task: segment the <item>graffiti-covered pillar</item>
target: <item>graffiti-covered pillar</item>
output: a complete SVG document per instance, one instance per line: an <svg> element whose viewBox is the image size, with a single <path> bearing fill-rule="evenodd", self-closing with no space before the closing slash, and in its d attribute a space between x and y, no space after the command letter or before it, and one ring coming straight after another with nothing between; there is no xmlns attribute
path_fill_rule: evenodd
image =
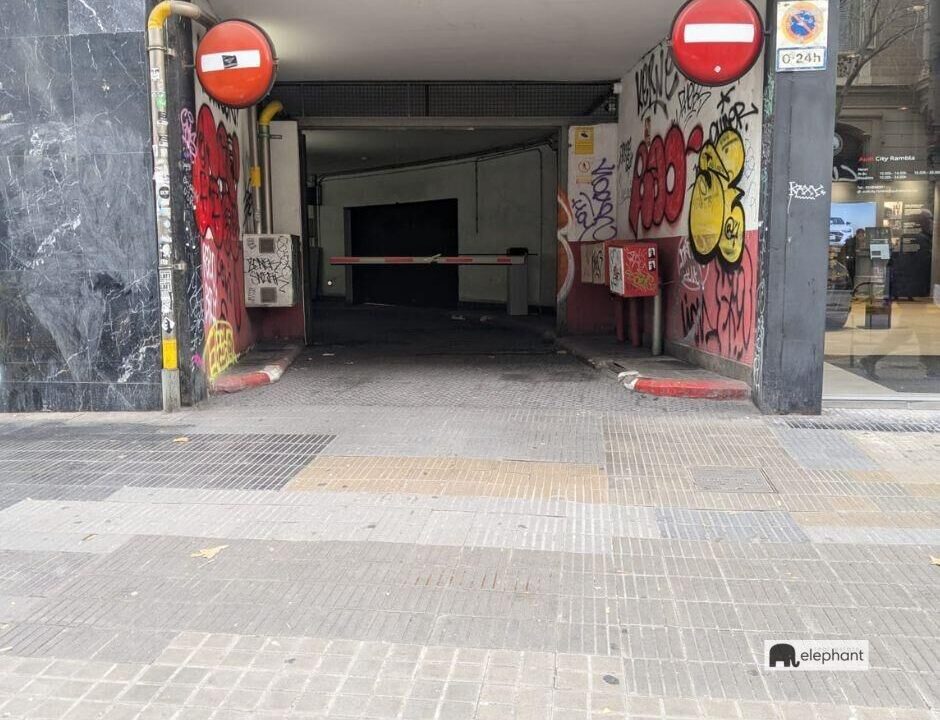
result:
<svg viewBox="0 0 940 720"><path fill-rule="evenodd" d="M766 12L771 32L768 43L763 111L760 252L755 360L753 366L753 396L759 408L766 413L818 413L821 409L828 260L828 234L836 78L836 50L838 46L838 3L829 2L828 44L829 56L826 69L776 73L776 32L777 4L769 1Z"/></svg>

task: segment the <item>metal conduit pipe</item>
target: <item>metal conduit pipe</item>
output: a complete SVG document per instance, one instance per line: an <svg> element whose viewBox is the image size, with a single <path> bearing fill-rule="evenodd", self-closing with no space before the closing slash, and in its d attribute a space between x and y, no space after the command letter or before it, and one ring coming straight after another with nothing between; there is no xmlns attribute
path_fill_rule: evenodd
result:
<svg viewBox="0 0 940 720"><path fill-rule="evenodd" d="M662 287L657 288L657 292L653 299L653 324L651 342L651 356L662 356L663 348L663 327L662 304Z"/></svg>
<svg viewBox="0 0 940 720"><path fill-rule="evenodd" d="M152 9L147 22L153 160L154 174L154 196L158 246L158 266L161 310L162 392L163 410L170 412L181 407L177 326L178 310L175 300L177 286L175 271L183 267L178 261L173 237L172 202L168 132L168 119L170 115L166 92L166 58L167 52L165 22L172 15L184 16L209 28L218 22L216 18L192 3L175 0L163 0Z"/></svg>
<svg viewBox="0 0 940 720"><path fill-rule="evenodd" d="M273 196L271 176L270 123L277 114L283 110L282 102L275 100L268 104L261 112L258 118L258 137L260 144L261 174L261 181L263 193L262 233L273 233Z"/></svg>
<svg viewBox="0 0 940 720"><path fill-rule="evenodd" d="M257 106L253 106L248 109L248 124L249 154L251 165L248 179L251 195L251 233L258 233L262 232L261 205L262 201L261 194L262 176L259 161L258 134L258 113Z"/></svg>

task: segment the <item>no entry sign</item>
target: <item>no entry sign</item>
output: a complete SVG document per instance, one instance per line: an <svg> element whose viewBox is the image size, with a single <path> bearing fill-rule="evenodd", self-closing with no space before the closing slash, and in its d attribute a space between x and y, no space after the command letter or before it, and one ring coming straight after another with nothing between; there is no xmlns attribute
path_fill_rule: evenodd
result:
<svg viewBox="0 0 940 720"><path fill-rule="evenodd" d="M244 108L256 104L268 94L274 82L277 63L272 43L264 31L252 23L241 20L232 20L219 23L210 29L199 44L196 55L196 67L198 78L205 91L218 102L236 108Z"/></svg>
<svg viewBox="0 0 940 720"><path fill-rule="evenodd" d="M764 37L763 23L757 9L747 0L690 0L677 14L672 26L671 47L676 66L686 77L702 85L717 86L737 80L751 68L761 53Z"/></svg>

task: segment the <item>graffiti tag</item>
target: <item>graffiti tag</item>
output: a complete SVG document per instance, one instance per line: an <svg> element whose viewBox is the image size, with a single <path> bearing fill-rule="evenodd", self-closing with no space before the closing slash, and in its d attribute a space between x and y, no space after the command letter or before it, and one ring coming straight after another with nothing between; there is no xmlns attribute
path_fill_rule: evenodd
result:
<svg viewBox="0 0 940 720"><path fill-rule="evenodd" d="M572 208L576 222L582 229L578 241L590 240L600 241L613 239L616 235L616 223L614 213L613 194L611 188L611 178L617 168L605 158L601 158L598 164L591 170L590 179L591 189L590 193L582 191L572 203Z"/></svg>
<svg viewBox="0 0 940 720"><path fill-rule="evenodd" d="M740 133L749 129L749 118L759 113L758 107L753 102L749 106L744 101L732 99L737 87L733 86L720 92L719 99L716 106L718 111L718 118L710 124L709 133L709 138L712 143L717 142L718 138L727 130L732 129Z"/></svg>
<svg viewBox="0 0 940 720"><path fill-rule="evenodd" d="M729 268L718 265L714 276L707 281L699 291L680 293L680 311L683 333L687 341L692 342L699 348L741 361L746 360L753 343L753 329L755 317L755 291L754 260L750 250L745 246L742 256L742 261L737 267Z"/></svg>
<svg viewBox="0 0 940 720"><path fill-rule="evenodd" d="M665 46L661 45L642 59L635 73L635 79L637 94L637 115L641 118L653 116L659 111L667 117L667 106L677 92L682 78L675 66L671 54Z"/></svg>
<svg viewBox="0 0 940 720"><path fill-rule="evenodd" d="M817 185L805 184L789 181L789 200L815 200L826 195L823 185Z"/></svg>

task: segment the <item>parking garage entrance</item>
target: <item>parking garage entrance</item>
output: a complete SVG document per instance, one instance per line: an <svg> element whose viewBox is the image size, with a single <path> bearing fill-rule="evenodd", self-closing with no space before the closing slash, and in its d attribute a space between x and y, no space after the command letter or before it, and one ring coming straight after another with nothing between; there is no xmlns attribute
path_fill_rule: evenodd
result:
<svg viewBox="0 0 940 720"><path fill-rule="evenodd" d="M411 257L456 256L458 252L458 202L455 198L431 201L356 207L348 209L346 219L352 257ZM459 303L458 270L457 265L400 263L391 263L351 265L351 293L353 304L374 303L408 306L454 308Z"/></svg>

